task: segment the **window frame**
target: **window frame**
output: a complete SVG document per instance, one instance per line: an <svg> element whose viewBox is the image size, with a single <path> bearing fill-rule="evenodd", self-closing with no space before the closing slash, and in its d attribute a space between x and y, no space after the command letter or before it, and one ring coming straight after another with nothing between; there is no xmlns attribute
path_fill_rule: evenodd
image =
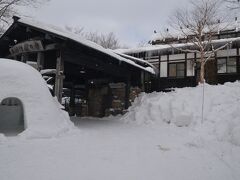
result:
<svg viewBox="0 0 240 180"><path fill-rule="evenodd" d="M169 62L168 65L168 78L178 79L181 78L185 78L186 76L186 72L185 74L186 70L186 66L185 62ZM170 76L170 67L171 65L175 65L176 67L175 72L176 70L176 76ZM179 69L180 64L181 65L183 65L183 69ZM179 72L183 72L183 76L179 75Z"/></svg>
<svg viewBox="0 0 240 180"><path fill-rule="evenodd" d="M233 56L229 57L223 57L217 58L217 74L237 74L237 65L238 57L236 56ZM219 72L219 60L223 60L224 59L225 61L225 72ZM229 65L229 59L235 59L235 65ZM230 67L235 67L235 72L229 72L228 69Z"/></svg>

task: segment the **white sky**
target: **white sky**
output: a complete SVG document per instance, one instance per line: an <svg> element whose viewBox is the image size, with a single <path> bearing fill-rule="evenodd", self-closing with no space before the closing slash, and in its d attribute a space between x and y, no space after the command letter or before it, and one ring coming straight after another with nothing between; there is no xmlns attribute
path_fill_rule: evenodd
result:
<svg viewBox="0 0 240 180"><path fill-rule="evenodd" d="M52 0L51 1L37 9L33 10L30 15L40 21L64 27L66 25L84 27L84 31L96 31L105 33L113 31L116 34L122 45L126 45L130 47L137 46L142 41L148 41L153 33L154 30L159 30L167 27L167 21L169 16L176 8L185 6L189 0L122 0L120 1L112 0ZM29 8L27 10L28 14L29 14Z"/></svg>

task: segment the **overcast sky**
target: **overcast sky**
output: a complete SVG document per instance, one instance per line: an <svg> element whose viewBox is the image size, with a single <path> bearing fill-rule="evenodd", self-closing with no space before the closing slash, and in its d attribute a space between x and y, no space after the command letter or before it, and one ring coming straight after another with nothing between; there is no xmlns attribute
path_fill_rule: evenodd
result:
<svg viewBox="0 0 240 180"><path fill-rule="evenodd" d="M154 30L159 30L167 27L168 16L173 12L175 8L186 6L189 0L116 0L51 0L50 2L31 12L31 16L37 19L37 20L63 27L66 25L84 27L85 31L96 31L105 33L113 31L117 36L122 44L131 47L137 46L140 42L149 40Z"/></svg>

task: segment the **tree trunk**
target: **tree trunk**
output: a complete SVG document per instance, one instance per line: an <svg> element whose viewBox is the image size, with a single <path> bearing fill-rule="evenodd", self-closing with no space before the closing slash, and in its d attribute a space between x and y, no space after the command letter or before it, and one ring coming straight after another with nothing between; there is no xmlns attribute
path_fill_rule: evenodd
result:
<svg viewBox="0 0 240 180"><path fill-rule="evenodd" d="M202 85L205 81L205 66L204 61L201 61L201 65L200 74L200 82Z"/></svg>
<svg viewBox="0 0 240 180"><path fill-rule="evenodd" d="M199 83L202 84L205 82L205 61L204 52L201 52L201 59L200 63L201 63L200 75L200 79Z"/></svg>

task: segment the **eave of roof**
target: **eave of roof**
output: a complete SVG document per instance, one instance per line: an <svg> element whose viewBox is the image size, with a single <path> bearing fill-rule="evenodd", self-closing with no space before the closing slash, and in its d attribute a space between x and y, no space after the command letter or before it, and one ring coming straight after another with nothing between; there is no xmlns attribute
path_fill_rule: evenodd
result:
<svg viewBox="0 0 240 180"><path fill-rule="evenodd" d="M181 43L179 44L173 44L155 45L151 45L143 47L128 49L121 49L115 50L116 52L126 54L140 53L143 52L160 51L174 48L181 48L194 46L193 43ZM240 37L236 37L238 38L232 38L224 39L214 40L213 39L212 44L221 44L233 42L240 42Z"/></svg>
<svg viewBox="0 0 240 180"><path fill-rule="evenodd" d="M95 43L80 37L75 34L65 31L63 29L50 25L36 21L32 19L22 18L17 18L11 26L0 38L1 39L2 38L11 31L15 24L19 24L23 25L28 26L30 27L46 33L50 33L62 39L67 40L73 41L77 43L82 45L100 52L117 60L120 61L124 62L135 67L143 70L148 72L152 74L156 74L154 70L149 67L145 67L141 66L130 60L120 56L117 54L112 50L103 48L103 47Z"/></svg>

